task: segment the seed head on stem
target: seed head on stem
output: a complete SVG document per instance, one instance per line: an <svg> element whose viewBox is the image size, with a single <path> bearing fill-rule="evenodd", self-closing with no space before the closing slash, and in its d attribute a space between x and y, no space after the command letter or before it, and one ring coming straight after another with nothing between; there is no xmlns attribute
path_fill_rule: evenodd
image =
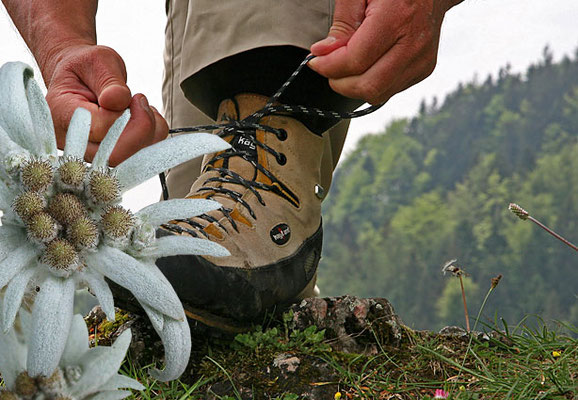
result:
<svg viewBox="0 0 578 400"><path fill-rule="evenodd" d="M469 317L463 281L463 276L470 276L462 268L458 267L456 263L457 262L456 258L445 263L443 267L442 266L442 271L445 275L446 273L450 273L454 276L459 278L461 287L463 306L464 304L464 310L466 325L467 332L470 332L470 328Z"/></svg>
<svg viewBox="0 0 578 400"><path fill-rule="evenodd" d="M502 277L502 274L500 274L495 277L491 279L491 289L495 289L495 288L499 283Z"/></svg>
<svg viewBox="0 0 578 400"><path fill-rule="evenodd" d="M510 202L509 209L511 211L523 220L529 220L534 223L547 232L574 250L578 252L578 247L554 231L536 219L531 216L528 212L518 205Z"/></svg>
<svg viewBox="0 0 578 400"><path fill-rule="evenodd" d="M512 212L519 217L519 218L523 220L527 220L529 216L528 212L518 205L514 203L510 203L508 209Z"/></svg>

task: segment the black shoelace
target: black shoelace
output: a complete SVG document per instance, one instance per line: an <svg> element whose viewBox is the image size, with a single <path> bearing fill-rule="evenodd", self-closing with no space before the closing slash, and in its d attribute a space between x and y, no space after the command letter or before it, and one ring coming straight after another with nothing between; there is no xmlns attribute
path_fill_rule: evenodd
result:
<svg viewBox="0 0 578 400"><path fill-rule="evenodd" d="M240 121L233 120L223 123L191 127L177 128L169 130L170 135L178 133L220 130L219 137L232 136L234 141L236 136L243 135L258 130L275 134L279 140L285 140L288 134L282 129L278 129L257 123L264 117L268 115L293 114L303 114L322 118L343 119L349 119L364 116L373 112L380 108L383 104L368 107L361 110L349 112L339 112L298 105L275 104L287 88L295 79L306 64L316 56L309 55L300 64L288 79L268 101L264 107ZM219 153L208 162L206 171L214 170L219 172L219 176L207 179L204 185L210 182L231 183L243 186L255 195L260 204L265 205L262 197L257 190L271 191L298 207L299 201L295 194L266 169L253 159L250 154L232 147L231 149ZM212 166L217 160L224 160L224 166L230 157L240 157L252 164L254 168L264 174L272 183L268 184L246 179L225 167L219 168ZM178 233L186 233L198 238L198 231L208 238L208 234L204 230L204 225L193 219L181 219L174 222L183 222L196 229L194 230L172 223L163 224L163 228ZM234 190L219 186L203 186L197 191L210 191L228 196L236 202L245 207L251 216L256 219L255 215L249 204L242 199L242 194ZM251 136L253 143L267 152L273 155L280 165L286 164L286 156L282 154ZM218 210L227 218L233 228L238 231L237 224L231 215L232 209L222 207ZM207 214L203 214L197 217L210 223L214 222L227 233L227 228L215 218ZM160 177L164 201L169 198L165 175L161 172Z"/></svg>

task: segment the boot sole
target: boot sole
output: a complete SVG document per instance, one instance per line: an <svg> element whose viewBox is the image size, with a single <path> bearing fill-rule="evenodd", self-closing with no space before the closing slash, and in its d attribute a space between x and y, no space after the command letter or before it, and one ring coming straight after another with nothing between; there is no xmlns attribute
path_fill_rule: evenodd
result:
<svg viewBox="0 0 578 400"><path fill-rule="evenodd" d="M254 323L258 323L268 311L284 308L296 300L296 296L305 288L315 274L321 255L322 233L322 224L317 231L301 245L293 255L272 264L254 268L225 267L216 265L199 256L181 255L162 258L157 261L157 265L172 285L181 300L192 329L205 329L234 334L248 331ZM143 315L144 311L129 291L109 281L115 300L119 307L133 313ZM166 236L168 232L158 231L159 236Z"/></svg>

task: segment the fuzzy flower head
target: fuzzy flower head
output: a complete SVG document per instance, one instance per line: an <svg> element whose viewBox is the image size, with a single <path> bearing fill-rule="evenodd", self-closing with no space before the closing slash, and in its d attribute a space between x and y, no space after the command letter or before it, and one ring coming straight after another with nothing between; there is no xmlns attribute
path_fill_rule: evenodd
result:
<svg viewBox="0 0 578 400"><path fill-rule="evenodd" d="M145 309L165 346L166 369L152 372L158 380L175 379L184 371L190 351L189 330L181 303L171 285L155 265L156 258L181 254L228 256L228 252L220 246L205 240L180 236L156 238L155 231L158 226L172 219L188 218L219 208L220 204L211 200L195 199L173 200L154 204L134 213L120 206L122 193L165 170L206 153L220 151L230 146L216 135L202 133L177 136L141 150L115 168L108 167L108 159L130 116L128 109L113 125L100 145L91 166L82 161L87 147L92 115L84 109L77 109L70 122L63 154L58 154L50 111L29 67L21 63L9 63L0 68L0 210L4 213L0 230L0 289L5 291L5 300L0 310L0 326L5 333L11 328L23 299L31 289L37 291L32 313L32 330L43 334L34 335L29 344L27 369L32 377L52 375L62 353L71 322L75 289L87 287L95 294L109 320L115 317L113 297L105 278L129 290Z"/></svg>
<svg viewBox="0 0 578 400"><path fill-rule="evenodd" d="M22 329L31 322L31 315L22 309L20 313L21 323L18 329L12 328L7 333L0 333L0 370L6 387L0 390L0 399L21 400L70 400L93 399L123 399L132 393L121 388L144 390L143 386L136 381L117 373L130 343L131 337L130 329L124 332L111 347L100 347L89 349L88 329L81 315L75 315L72 320L71 329L67 338L63 353L54 372L49 376L32 377L26 370L25 361L29 352L28 341L31 331L27 336Z"/></svg>
<svg viewBox="0 0 578 400"><path fill-rule="evenodd" d="M465 276L469 276L469 274L464 270L457 265L457 259L452 259L454 260L447 261L442 267L442 273L445 275L449 273L450 274L456 277Z"/></svg>
<svg viewBox="0 0 578 400"><path fill-rule="evenodd" d="M436 389L434 395L434 399L444 399L448 398L449 394L445 390L441 389Z"/></svg>

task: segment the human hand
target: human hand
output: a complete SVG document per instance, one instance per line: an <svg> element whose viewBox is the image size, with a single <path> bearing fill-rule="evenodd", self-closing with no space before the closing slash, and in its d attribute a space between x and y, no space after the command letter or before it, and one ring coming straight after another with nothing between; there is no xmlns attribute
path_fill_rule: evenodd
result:
<svg viewBox="0 0 578 400"><path fill-rule="evenodd" d="M317 57L308 62L311 68L329 79L329 83L334 91L350 98L361 99L374 105L385 102L394 95L421 81L432 73L436 64L441 26L445 12L463 0L335 0L335 8L333 24L327 38L314 44L311 48L311 53Z"/></svg>
<svg viewBox="0 0 578 400"><path fill-rule="evenodd" d="M130 108L131 116L129 122L121 135L109 160L111 166L115 166L141 149L164 139L168 134L168 125L157 110L149 106L147 99L143 94L132 95L126 84L126 70L122 58L112 48L88 44L79 44L65 47L44 64L43 71L47 85L48 92L46 98L51 110L54 123L57 143L59 148L64 148L67 127L76 108L83 107L92 113L92 121L88 145L85 158L88 162L92 160L100 144L110 127L126 108Z"/></svg>

